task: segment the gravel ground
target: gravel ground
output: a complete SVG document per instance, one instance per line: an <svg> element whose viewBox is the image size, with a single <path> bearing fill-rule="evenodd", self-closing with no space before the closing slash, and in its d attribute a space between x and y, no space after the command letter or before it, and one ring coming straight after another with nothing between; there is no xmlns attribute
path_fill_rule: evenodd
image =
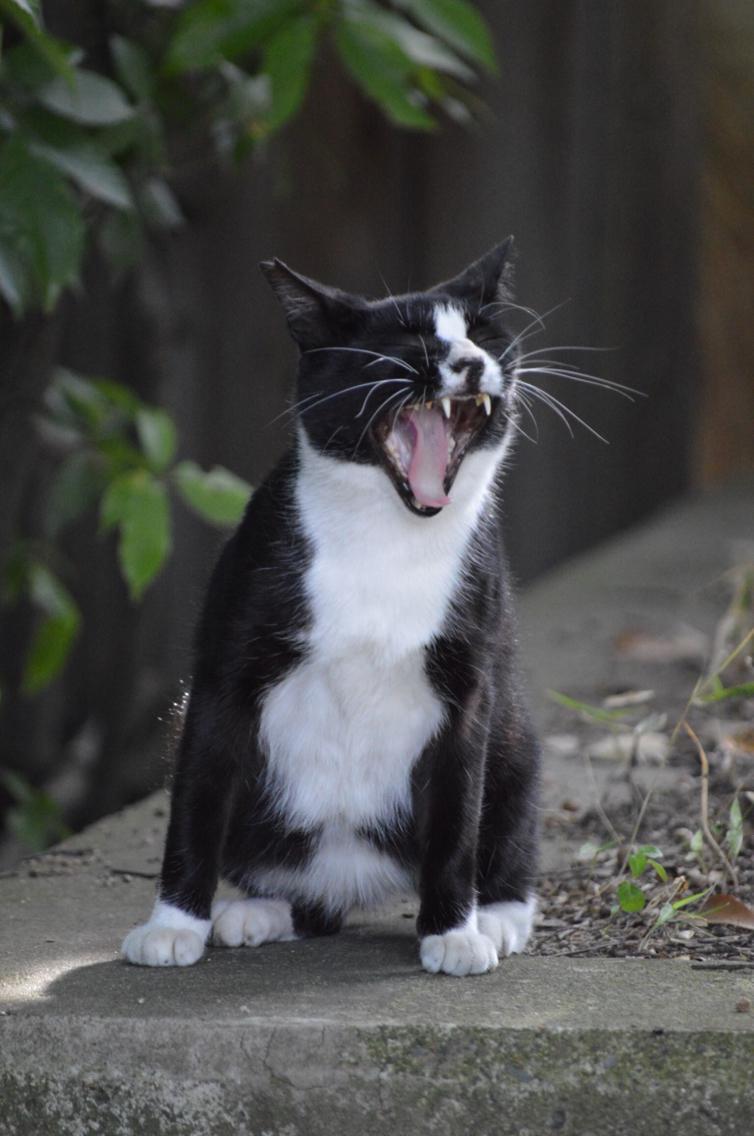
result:
<svg viewBox="0 0 754 1136"><path fill-rule="evenodd" d="M754 760L734 761L725 746L710 750L707 813L710 833L728 857L734 876L701 831L702 783L699 754L686 738L670 751L657 776L646 767L635 774L625 762L611 773L599 800L584 808L566 799L560 810L545 815L546 835L559 838L576 851L571 860L539 881L540 917L535 949L542 954L581 956L682 958L713 964L754 964ZM675 909L671 919L657 921L664 906L706 892L708 905L720 894L733 895L750 909L750 927L708 921L699 915L704 897ZM629 853L649 844L661 852L656 858L667 878L664 882L649 863L637 878L632 876L628 862ZM644 893L643 910L629 914L618 905L618 886L622 880L632 881ZM738 720L726 723L731 733L745 739L754 732L745 724L753 705L741 704ZM731 806L736 800L741 811L740 848L734 858L731 849ZM719 733L719 722L709 718L704 734Z"/></svg>

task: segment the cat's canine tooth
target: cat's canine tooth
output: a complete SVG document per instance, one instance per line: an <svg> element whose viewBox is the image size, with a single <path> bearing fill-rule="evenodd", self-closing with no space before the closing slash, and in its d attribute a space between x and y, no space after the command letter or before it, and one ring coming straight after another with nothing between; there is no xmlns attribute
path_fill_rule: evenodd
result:
<svg viewBox="0 0 754 1136"><path fill-rule="evenodd" d="M425 404L426 409L431 411L433 407L433 400L428 400Z"/></svg>
<svg viewBox="0 0 754 1136"><path fill-rule="evenodd" d="M442 406L443 412L447 420L451 417L451 399L446 396L440 399Z"/></svg>
<svg viewBox="0 0 754 1136"><path fill-rule="evenodd" d="M485 393L480 396L485 409L486 416L490 416L492 411L491 398L489 394Z"/></svg>

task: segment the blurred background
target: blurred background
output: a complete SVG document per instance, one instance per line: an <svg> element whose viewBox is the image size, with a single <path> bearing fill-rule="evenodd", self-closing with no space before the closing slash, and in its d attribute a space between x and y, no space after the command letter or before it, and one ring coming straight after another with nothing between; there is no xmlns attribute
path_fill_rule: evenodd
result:
<svg viewBox="0 0 754 1136"><path fill-rule="evenodd" d="M422 288L454 273L512 231L518 240L517 299L545 317L528 345L553 348L547 356L644 392L632 402L564 375L531 377L606 440L538 405L536 437L521 441L504 497L510 556L519 585L645 517L669 499L754 470L754 335L752 331L754 5L738 0L147 0L0 0L0 551L3 579L0 637L0 808L6 829L0 860L41 846L165 782L174 706L189 675L191 633L213 559L246 498L286 446L295 352L257 262L276 254L304 273L371 296Z"/></svg>

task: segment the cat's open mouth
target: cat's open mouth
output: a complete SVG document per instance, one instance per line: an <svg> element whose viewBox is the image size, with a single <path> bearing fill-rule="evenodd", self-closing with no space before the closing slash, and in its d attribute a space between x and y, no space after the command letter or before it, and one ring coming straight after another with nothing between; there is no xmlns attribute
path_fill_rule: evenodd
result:
<svg viewBox="0 0 754 1136"><path fill-rule="evenodd" d="M458 398L444 398L405 407L397 414L389 413L375 427L373 433L380 459L405 503L412 511L422 516L431 516L450 503L449 493L463 458L472 441L483 428L492 412L492 399L488 393Z"/></svg>

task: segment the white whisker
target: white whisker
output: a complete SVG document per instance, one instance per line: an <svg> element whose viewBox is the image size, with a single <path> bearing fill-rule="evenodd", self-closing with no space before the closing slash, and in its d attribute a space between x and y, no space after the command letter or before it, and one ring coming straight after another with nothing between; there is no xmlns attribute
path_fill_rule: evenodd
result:
<svg viewBox="0 0 754 1136"><path fill-rule="evenodd" d="M303 353L305 354L337 351L351 353L368 355L374 357L376 361L388 361L404 368L414 374L418 374L417 370L404 360L377 352L366 349L343 346L331 346L329 347L315 348L309 349Z"/></svg>
<svg viewBox="0 0 754 1136"><path fill-rule="evenodd" d="M535 397L550 407L564 422L571 436L574 436L573 431L566 418L566 414L579 423L603 443L609 444L609 441L570 408L553 395L534 385L518 379L519 383Z"/></svg>
<svg viewBox="0 0 754 1136"><path fill-rule="evenodd" d="M355 417L360 418L364 412L368 402L375 390L379 387L386 384L399 382L406 388L407 380L402 378L398 379L393 378L379 381L373 384L372 383L372 388L367 394L362 404L361 408Z"/></svg>
<svg viewBox="0 0 754 1136"><path fill-rule="evenodd" d="M538 331L532 334L537 334L544 329L544 318L558 310L570 302L568 299L561 302L549 309L541 316L538 315L519 333L515 337L498 358L498 361L502 361L505 357L523 338L535 325L540 324Z"/></svg>
<svg viewBox="0 0 754 1136"><path fill-rule="evenodd" d="M609 380L605 380L599 377L567 369L548 367L516 367L515 374L535 374L550 375L567 379L610 391L633 402L633 395L642 393Z"/></svg>
<svg viewBox="0 0 754 1136"><path fill-rule="evenodd" d="M364 438L372 423L379 414L388 407L392 401L399 398L405 394L402 390L398 392L394 392L385 399L371 416L359 437L354 449L354 454L358 451ZM409 395L405 397L410 397L410 393Z"/></svg>
<svg viewBox="0 0 754 1136"><path fill-rule="evenodd" d="M351 392L369 387L373 389L377 386L386 383L400 383L404 385L410 380L403 378L391 378L393 379L378 380L356 384L334 392L321 398L321 392L308 396L289 407L270 421L269 425L288 415L301 411L306 412L323 403ZM311 402L316 399L320 401Z"/></svg>

